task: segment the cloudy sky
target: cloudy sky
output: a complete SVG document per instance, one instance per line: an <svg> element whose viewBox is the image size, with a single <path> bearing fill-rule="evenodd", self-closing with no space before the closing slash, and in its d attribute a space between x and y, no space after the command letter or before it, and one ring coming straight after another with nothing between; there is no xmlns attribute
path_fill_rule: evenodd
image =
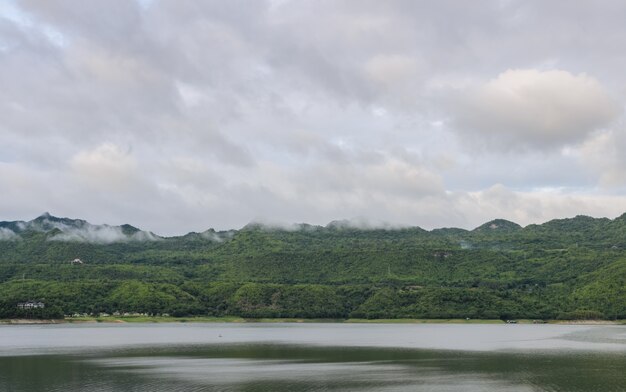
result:
<svg viewBox="0 0 626 392"><path fill-rule="evenodd" d="M47 210L56 215L84 218L94 223L128 223L166 235L202 230L238 228L251 221L325 224L334 219L355 219L373 224L474 227L495 217L511 219L523 225L580 214L614 217L626 212L626 132L623 115L626 98L626 4L622 1L484 1L272 0L268 1L106 0L3 0L0 4L0 220L31 219Z"/></svg>

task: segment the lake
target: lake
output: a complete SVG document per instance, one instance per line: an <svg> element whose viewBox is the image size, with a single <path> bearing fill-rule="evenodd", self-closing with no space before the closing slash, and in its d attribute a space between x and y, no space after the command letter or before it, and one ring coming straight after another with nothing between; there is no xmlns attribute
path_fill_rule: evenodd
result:
<svg viewBox="0 0 626 392"><path fill-rule="evenodd" d="M0 391L263 391L611 391L626 391L626 326L455 324L362 324L286 323L278 324L188 323L162 324L80 324L0 326Z"/></svg>

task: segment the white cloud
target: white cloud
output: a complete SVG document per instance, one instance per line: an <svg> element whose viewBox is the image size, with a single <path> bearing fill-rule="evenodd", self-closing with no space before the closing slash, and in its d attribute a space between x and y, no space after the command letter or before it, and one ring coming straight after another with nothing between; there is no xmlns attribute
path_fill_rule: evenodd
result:
<svg viewBox="0 0 626 392"><path fill-rule="evenodd" d="M117 242L140 241L155 241L160 238L149 232L143 231L139 231L129 235L124 234L121 228L105 225L86 225L79 228L65 226L61 227L62 233L57 234L50 238L51 241L70 241L96 243L100 243L105 244Z"/></svg>
<svg viewBox="0 0 626 392"><path fill-rule="evenodd" d="M596 130L601 129L611 123L619 113L616 102L611 98L604 87L595 79L585 74L575 75L563 70L540 71L533 69L515 69L506 71L479 87L470 91L455 107L455 131L473 144L485 144L494 149L548 149L581 142Z"/></svg>
<svg viewBox="0 0 626 392"><path fill-rule="evenodd" d="M12 241L19 240L20 238L16 233L11 230L7 228L0 227L0 241Z"/></svg>

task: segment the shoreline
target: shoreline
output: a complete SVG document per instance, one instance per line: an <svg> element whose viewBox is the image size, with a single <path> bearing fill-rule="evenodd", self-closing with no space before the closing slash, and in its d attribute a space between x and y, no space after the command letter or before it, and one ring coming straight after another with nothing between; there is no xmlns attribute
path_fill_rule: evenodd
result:
<svg viewBox="0 0 626 392"><path fill-rule="evenodd" d="M0 320L0 325L35 325L58 324L105 323L147 323L151 324L158 323L334 323L357 324L509 324L501 319L381 319L314 319L292 318L262 318L256 319L236 317L173 317L125 316L118 317L110 316L108 317L83 317L59 319L8 319ZM547 324L556 325L626 325L626 320L547 320L538 323L531 320L517 320L511 325L524 324L543 325Z"/></svg>

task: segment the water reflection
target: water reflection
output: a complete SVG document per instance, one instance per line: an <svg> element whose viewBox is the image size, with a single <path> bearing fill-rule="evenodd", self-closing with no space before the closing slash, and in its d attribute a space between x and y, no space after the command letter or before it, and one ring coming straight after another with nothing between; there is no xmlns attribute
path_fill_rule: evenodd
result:
<svg viewBox="0 0 626 392"><path fill-rule="evenodd" d="M245 341L235 342L191 344L170 344L167 339L155 344L137 346L116 344L108 349L85 349L63 354L49 354L56 350L49 346L43 354L9 356L6 350L0 358L0 391L146 391L413 391L626 391L626 351L623 344L624 328L620 327L566 330L562 337L563 347L559 350L536 350L537 341L532 341L531 350L504 350L464 351L393 347L368 347L364 340L362 346L321 344L323 337L317 337L318 344L277 343L279 335L289 334L293 329L283 327L272 329L277 335L271 340L267 329L261 329L268 335L256 342L249 336ZM573 350L567 345L573 342L596 342L602 347L612 344L623 349ZM131 329L149 334L152 326ZM93 334L94 340L103 340L108 334ZM308 326L307 332L315 332L315 326ZM336 337L326 337L326 342L334 342ZM376 333L383 331L386 326L379 326ZM356 328L356 337L363 332ZM469 336L477 336L473 329Z"/></svg>
<svg viewBox="0 0 626 392"><path fill-rule="evenodd" d="M230 323L194 324L108 324L0 326L0 356L68 353L147 346L188 346L242 343L275 343L288 344L361 347L365 346L378 347L462 350L467 351L487 351L506 350L510 351L553 350L626 351L626 326L537 325L423 324L288 324L234 324Z"/></svg>

